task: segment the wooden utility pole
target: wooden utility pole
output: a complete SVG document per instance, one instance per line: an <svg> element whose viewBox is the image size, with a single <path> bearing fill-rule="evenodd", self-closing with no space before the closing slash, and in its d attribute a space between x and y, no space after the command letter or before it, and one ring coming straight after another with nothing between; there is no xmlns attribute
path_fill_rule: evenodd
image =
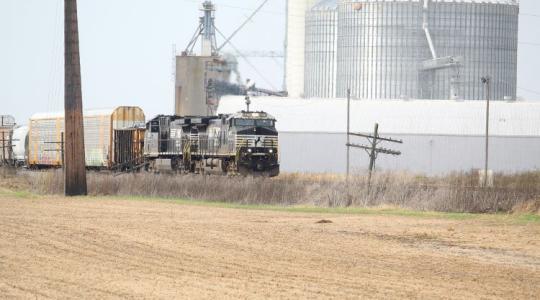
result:
<svg viewBox="0 0 540 300"><path fill-rule="evenodd" d="M350 89L351 88L347 89L347 145L351 144L350 143L350 103L351 91ZM347 180L349 179L350 171L350 147L347 147L346 160L346 176Z"/></svg>
<svg viewBox="0 0 540 300"><path fill-rule="evenodd" d="M65 33L65 120L64 171L65 195L70 196L87 195L87 188L85 162L84 135L83 120L81 76L79 48L79 40L77 10L77 0L64 0L65 21L64 25Z"/></svg>
<svg viewBox="0 0 540 300"><path fill-rule="evenodd" d="M358 133L348 133L348 135L367 138L370 144L369 146L349 143L346 144L348 148L352 147L357 148L364 149L370 157L369 170L368 185L368 189L371 183L372 174L374 170L377 157L379 153L393 155L397 156L401 155L402 152L384 148L379 148L378 145L381 141L403 144L403 141L390 138L380 137L378 131L379 124L377 122L374 127L374 131L373 135L369 135Z"/></svg>
<svg viewBox="0 0 540 300"><path fill-rule="evenodd" d="M377 157L377 151L376 153L377 147L377 140L379 136L378 133L378 129L379 125L377 122L374 127L374 131L373 138L371 138L371 148L368 153L370 158L369 171L369 176L368 181L370 184L371 180L373 171L375 166L375 162ZM394 154L397 155L401 155L399 154Z"/></svg>
<svg viewBox="0 0 540 300"><path fill-rule="evenodd" d="M486 76L481 78L482 82L485 86L486 92L485 90L486 100L486 112L485 139L485 155L484 176L484 187L488 187L488 183L489 151L489 130L490 108L490 82L491 80L489 76Z"/></svg>

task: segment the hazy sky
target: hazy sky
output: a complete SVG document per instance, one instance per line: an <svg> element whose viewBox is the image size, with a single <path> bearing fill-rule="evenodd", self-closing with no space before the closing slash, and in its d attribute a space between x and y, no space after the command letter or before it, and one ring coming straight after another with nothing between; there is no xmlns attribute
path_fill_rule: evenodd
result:
<svg viewBox="0 0 540 300"><path fill-rule="evenodd" d="M179 51L186 46L197 27L201 0L79 0L79 21L81 41L81 56L84 108L99 108L127 105L141 106L149 118L157 113L173 113L172 47L175 43ZM0 0L0 114L13 114L21 125L35 112L63 110L63 0ZM518 96L531 100L540 100L540 0L521 0L518 71ZM282 51L285 33L285 0L270 0L260 13L233 39L233 45L244 51L264 50ZM228 36L263 0L217 0L216 26ZM263 79L245 61L239 59L241 72L244 78L252 78L262 87L282 89L283 71L283 59L251 58L251 62L264 74ZM228 47L229 52L235 51Z"/></svg>

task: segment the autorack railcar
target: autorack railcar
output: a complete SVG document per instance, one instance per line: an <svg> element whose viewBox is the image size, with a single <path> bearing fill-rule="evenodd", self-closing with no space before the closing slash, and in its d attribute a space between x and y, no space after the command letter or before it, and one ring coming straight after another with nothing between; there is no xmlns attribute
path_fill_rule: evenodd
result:
<svg viewBox="0 0 540 300"><path fill-rule="evenodd" d="M144 128L145 120L144 112L138 107L121 106L112 109L88 110L84 112L84 135L86 168L99 170L116 168L125 164L126 160L133 160L137 157L127 159L118 148L118 141L119 131L130 128L134 129L140 127ZM29 123L28 144L28 168L40 168L61 167L63 162L62 157L64 125L64 113L39 113L32 116ZM134 155L142 156L134 151ZM130 134L141 134L131 132Z"/></svg>

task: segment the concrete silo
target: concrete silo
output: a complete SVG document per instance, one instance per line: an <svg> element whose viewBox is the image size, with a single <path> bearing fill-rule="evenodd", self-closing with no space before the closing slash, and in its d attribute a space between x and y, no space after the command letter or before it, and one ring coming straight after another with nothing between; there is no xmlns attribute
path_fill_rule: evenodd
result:
<svg viewBox="0 0 540 300"><path fill-rule="evenodd" d="M285 46L286 50L285 61L286 68L285 73L285 87L291 97L299 97L304 96L304 71L305 49L305 23L306 11L312 7L317 0L287 0L287 13L286 36Z"/></svg>

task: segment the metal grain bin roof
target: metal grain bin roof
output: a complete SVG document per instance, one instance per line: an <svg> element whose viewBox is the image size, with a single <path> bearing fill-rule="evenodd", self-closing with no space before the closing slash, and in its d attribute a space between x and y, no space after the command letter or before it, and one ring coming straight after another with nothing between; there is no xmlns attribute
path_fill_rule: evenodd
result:
<svg viewBox="0 0 540 300"><path fill-rule="evenodd" d="M364 132L371 132L376 121L380 124L380 132L387 134L439 135L472 136L480 136L485 134L485 101L416 100L352 100L351 105L351 131ZM263 97L253 97L250 110L262 110L275 116L277 120L277 130L284 132L329 132L342 133L346 131L346 99L310 99ZM491 106L490 131L493 136L515 136L540 137L540 102L514 102L492 101ZM223 97L217 113L231 113L245 109L245 101L243 97L231 97Z"/></svg>

